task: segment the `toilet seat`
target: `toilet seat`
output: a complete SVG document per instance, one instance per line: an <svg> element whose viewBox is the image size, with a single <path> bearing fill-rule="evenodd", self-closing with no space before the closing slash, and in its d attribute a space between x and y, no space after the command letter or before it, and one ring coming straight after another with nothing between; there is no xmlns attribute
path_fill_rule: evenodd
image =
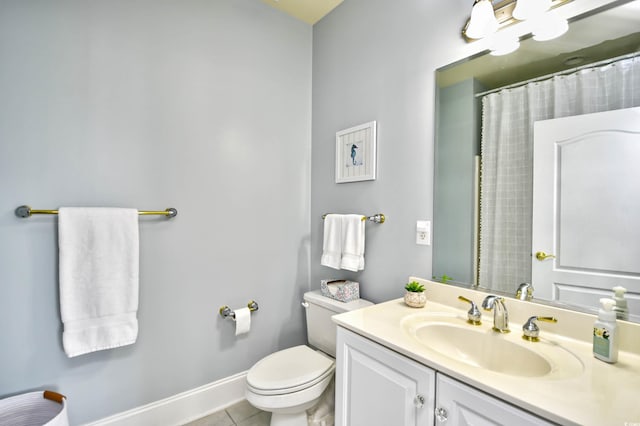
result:
<svg viewBox="0 0 640 426"><path fill-rule="evenodd" d="M247 381L248 387L253 393L261 395L282 395L297 392L312 387L333 374L335 367L335 363L333 359L322 353L314 350L304 345L294 347L276 352L262 359L251 368L247 375Z"/></svg>
<svg viewBox="0 0 640 426"><path fill-rule="evenodd" d="M315 384L309 387L295 392L272 395L265 395L254 392L250 387L246 387L245 396L250 404L264 411L277 412L287 414L298 413L302 414L305 410L314 406L335 377L331 374Z"/></svg>

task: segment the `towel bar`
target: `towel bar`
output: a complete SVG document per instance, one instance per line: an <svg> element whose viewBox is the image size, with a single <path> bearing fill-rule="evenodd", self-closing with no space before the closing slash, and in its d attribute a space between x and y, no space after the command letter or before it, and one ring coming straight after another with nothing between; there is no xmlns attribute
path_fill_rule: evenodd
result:
<svg viewBox="0 0 640 426"><path fill-rule="evenodd" d="M367 220L372 222L381 224L385 222L386 219L384 214L379 213L371 216L362 216L362 221L363 221ZM323 220L326 218L327 214L322 215Z"/></svg>
<svg viewBox="0 0 640 426"><path fill-rule="evenodd" d="M15 213L17 217L23 218L27 218L34 214L51 214L53 215L58 214L58 210L46 210L32 209L30 206L24 205L16 208ZM163 211L138 211L138 215L163 215L168 218L172 218L177 216L178 211L174 208L168 208Z"/></svg>

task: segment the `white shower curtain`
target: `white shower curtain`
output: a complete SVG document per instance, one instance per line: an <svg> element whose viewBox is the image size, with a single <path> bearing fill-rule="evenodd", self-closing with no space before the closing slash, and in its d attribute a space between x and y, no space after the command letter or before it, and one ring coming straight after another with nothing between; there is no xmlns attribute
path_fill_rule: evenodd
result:
<svg viewBox="0 0 640 426"><path fill-rule="evenodd" d="M482 100L481 177L480 204L480 244L479 285L500 291L514 293L519 283L531 281L532 186L533 182L533 122L541 120L640 106L640 57L618 60L608 65L581 70L569 75L559 76L486 95Z"/></svg>

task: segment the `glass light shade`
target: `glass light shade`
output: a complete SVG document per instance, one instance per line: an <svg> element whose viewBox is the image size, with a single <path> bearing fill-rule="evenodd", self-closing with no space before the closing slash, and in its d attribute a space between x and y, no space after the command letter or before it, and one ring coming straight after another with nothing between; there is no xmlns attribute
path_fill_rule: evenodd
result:
<svg viewBox="0 0 640 426"><path fill-rule="evenodd" d="M520 44L519 40L515 37L500 37L496 35L490 44L490 54L494 56L499 56L506 55L513 52L519 48Z"/></svg>
<svg viewBox="0 0 640 426"><path fill-rule="evenodd" d="M494 13L492 3L488 0L480 0L473 5L471 15L468 27L465 31L467 37L475 39L480 39L495 32L498 27L498 23Z"/></svg>
<svg viewBox="0 0 640 426"><path fill-rule="evenodd" d="M533 39L537 41L547 41L559 37L568 31L568 21L553 14L547 13L537 18L532 25L533 29Z"/></svg>
<svg viewBox="0 0 640 426"><path fill-rule="evenodd" d="M517 0L516 5L512 13L513 17L519 20L531 19L541 15L549 9L553 0Z"/></svg>

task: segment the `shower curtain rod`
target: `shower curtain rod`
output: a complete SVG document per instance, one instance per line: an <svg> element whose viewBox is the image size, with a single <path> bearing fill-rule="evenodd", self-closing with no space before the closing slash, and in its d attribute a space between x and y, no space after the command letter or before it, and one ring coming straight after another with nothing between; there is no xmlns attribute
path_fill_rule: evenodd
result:
<svg viewBox="0 0 640 426"><path fill-rule="evenodd" d="M510 89L523 86L527 84L549 79L558 76L570 74L581 70L610 64L624 59L628 59L640 56L640 52L632 52L634 53L627 54L593 63L584 65L569 69L537 77L521 82L519 82L493 89L476 94L475 97L481 97L496 92L507 89Z"/></svg>

